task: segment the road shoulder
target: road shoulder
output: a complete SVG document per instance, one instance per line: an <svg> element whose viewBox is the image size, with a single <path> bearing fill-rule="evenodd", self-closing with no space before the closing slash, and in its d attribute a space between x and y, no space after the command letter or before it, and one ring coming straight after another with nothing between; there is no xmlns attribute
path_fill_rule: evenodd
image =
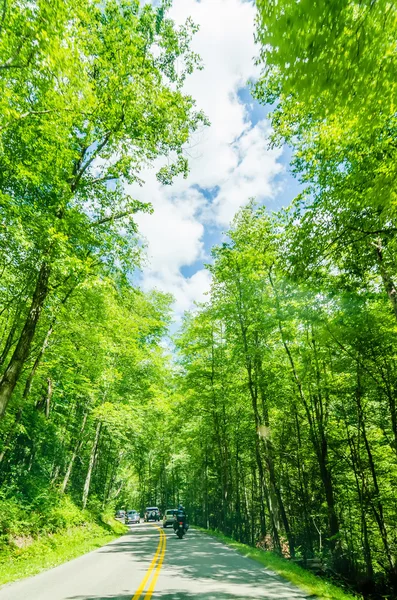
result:
<svg viewBox="0 0 397 600"><path fill-rule="evenodd" d="M271 570L282 578L297 586L312 598L322 600L358 600L357 596L347 592L328 581L315 575L286 559L282 558L271 552L267 552L236 541L215 530L209 530L195 526L195 528L202 533L217 539L235 550L240 554L257 562L264 566L267 570Z"/></svg>
<svg viewBox="0 0 397 600"><path fill-rule="evenodd" d="M128 530L121 526L102 526L95 523L88 523L81 526L71 527L51 535L44 535L40 536L25 547L15 549L11 552L0 553L0 589L7 584L39 574L99 548L118 538Z"/></svg>

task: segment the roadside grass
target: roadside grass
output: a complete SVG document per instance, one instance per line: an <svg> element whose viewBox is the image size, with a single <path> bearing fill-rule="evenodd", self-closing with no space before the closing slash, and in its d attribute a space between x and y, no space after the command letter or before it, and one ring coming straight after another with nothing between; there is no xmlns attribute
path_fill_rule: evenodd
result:
<svg viewBox="0 0 397 600"><path fill-rule="evenodd" d="M251 547L236 541L215 530L207 530L203 528L195 526L195 528L202 532L218 539L227 545L233 548L241 554L254 560L273 571L285 579L299 587L306 593L319 600L358 600L360 597L344 591L343 589L322 578L317 576L294 563L271 552Z"/></svg>
<svg viewBox="0 0 397 600"><path fill-rule="evenodd" d="M113 519L109 519L101 524L93 522L67 528L56 533L39 536L23 547L9 546L0 552L0 586L38 573L56 566L102 546L123 534L127 531L127 527Z"/></svg>

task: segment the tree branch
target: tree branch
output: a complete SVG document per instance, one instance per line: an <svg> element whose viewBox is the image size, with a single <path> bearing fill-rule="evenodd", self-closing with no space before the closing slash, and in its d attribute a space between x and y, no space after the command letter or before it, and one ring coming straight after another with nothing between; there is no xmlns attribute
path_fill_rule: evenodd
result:
<svg viewBox="0 0 397 600"><path fill-rule="evenodd" d="M75 177L71 184L71 189L73 192L76 190L79 183L82 177L87 170L96 158L99 152L105 147L109 140L112 132L108 131L105 135L103 139L98 145L94 151L89 159L83 164L84 157L88 149L89 148L84 148L79 162L77 166L77 172Z"/></svg>
<svg viewBox="0 0 397 600"><path fill-rule="evenodd" d="M105 217L94 222L90 225L93 227L108 223L120 219L124 217L129 216L138 212L138 208L133 208L133 209L126 211L121 212L115 215L112 215L108 217Z"/></svg>

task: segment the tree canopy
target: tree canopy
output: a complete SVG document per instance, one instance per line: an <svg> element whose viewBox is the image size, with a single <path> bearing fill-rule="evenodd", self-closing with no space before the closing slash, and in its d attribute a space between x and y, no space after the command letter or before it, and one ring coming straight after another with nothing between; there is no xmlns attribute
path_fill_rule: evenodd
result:
<svg viewBox="0 0 397 600"><path fill-rule="evenodd" d="M257 1L258 64L262 72L252 91L257 99L270 107L273 145L288 144L292 150L292 169L303 189L291 205L272 215L252 199L238 212L207 267L213 282L208 299L186 315L172 343L169 337L173 298L160 292L143 293L134 276L144 251L133 215L153 209L125 192L126 184L140 182L143 169L156 161L159 181L166 186L188 169L184 148L191 135L208 121L182 87L187 76L202 64L189 45L197 27L190 19L180 28L169 19L169 0L157 5L135 1L30 2L10 0L0 8L0 474L0 511L11 513L15 504L39 515L52 503L71 502L95 510L157 505L163 510L184 502L192 521L309 566L314 561L330 579L369 598L394 597L397 587L396 489L397 481L397 373L395 336L397 323L396 127L397 83L397 7L387 0ZM0 521L2 540L9 536L9 526Z"/></svg>

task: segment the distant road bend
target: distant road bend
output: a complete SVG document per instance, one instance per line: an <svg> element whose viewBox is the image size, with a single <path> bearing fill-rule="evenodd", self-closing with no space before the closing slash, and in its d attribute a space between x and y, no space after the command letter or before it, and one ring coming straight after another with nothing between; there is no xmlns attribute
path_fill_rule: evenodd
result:
<svg viewBox="0 0 397 600"><path fill-rule="evenodd" d="M0 588L0 600L203 600L297 600L306 598L304 593L252 560L243 556L216 540L191 528L183 540L179 540L172 530L144 524L132 527L129 533L115 541L97 550L31 578Z"/></svg>

